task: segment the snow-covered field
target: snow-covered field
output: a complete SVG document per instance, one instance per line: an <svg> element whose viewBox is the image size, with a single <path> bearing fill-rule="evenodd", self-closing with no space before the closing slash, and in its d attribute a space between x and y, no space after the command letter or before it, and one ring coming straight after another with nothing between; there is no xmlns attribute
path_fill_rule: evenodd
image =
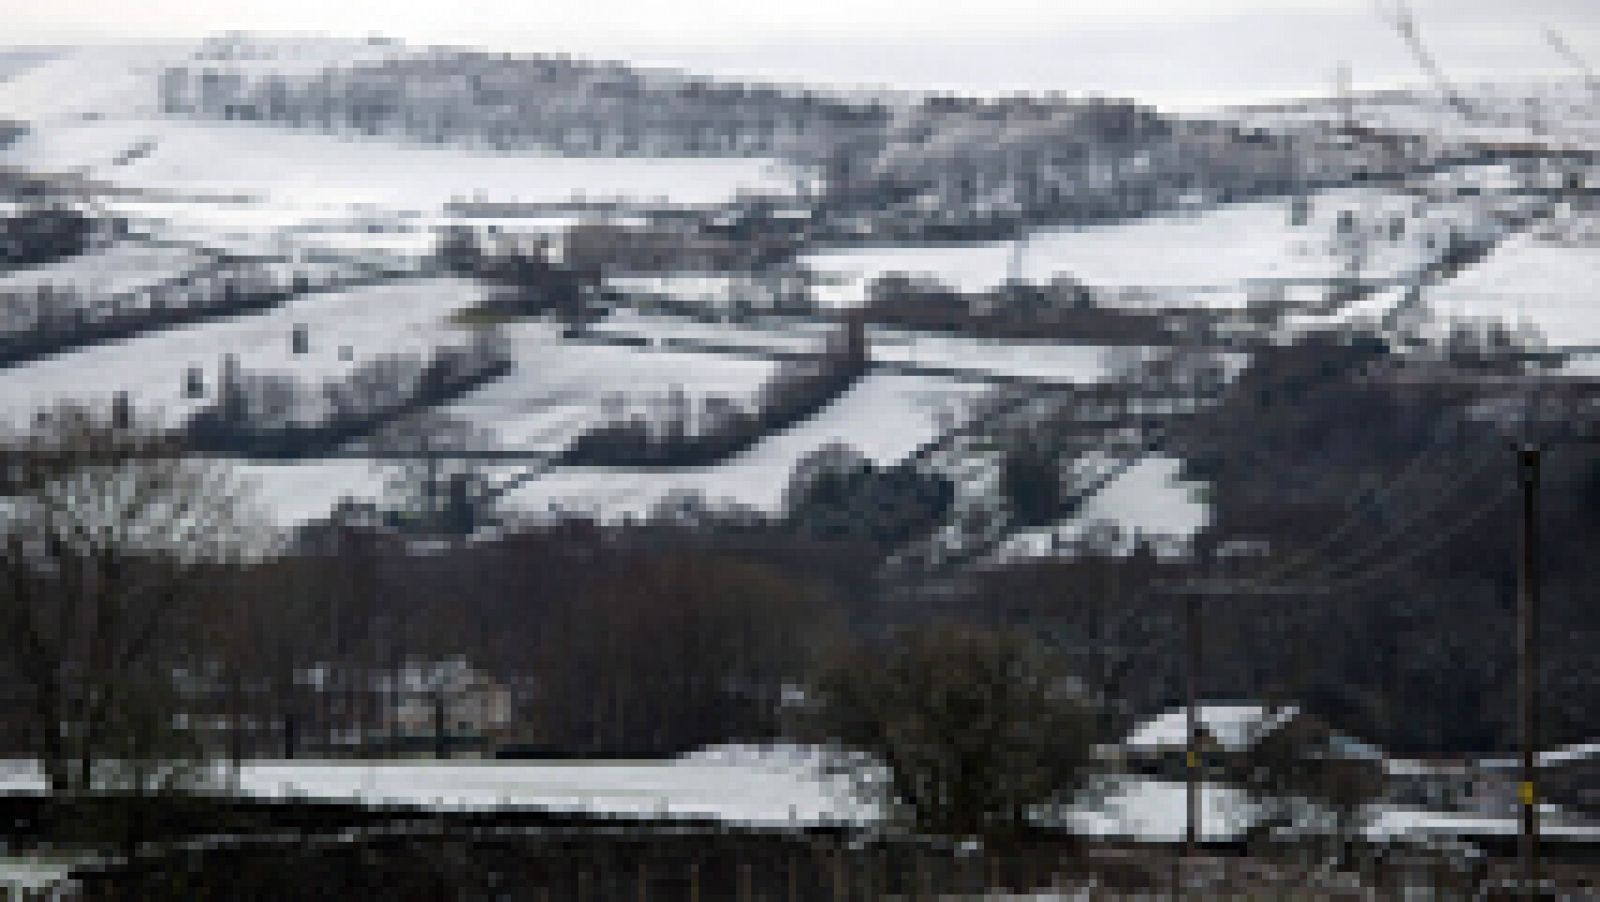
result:
<svg viewBox="0 0 1600 902"><path fill-rule="evenodd" d="M875 361L949 370L981 377L1014 378L1052 384L1086 384L1101 381L1111 373L1110 358L1127 349L1096 345L1043 341L1005 341L949 335L922 334L883 329L869 330L872 356Z"/></svg>
<svg viewBox="0 0 1600 902"><path fill-rule="evenodd" d="M582 431L611 417L608 407L619 407L617 414L640 411L677 389L690 399L721 395L741 400L749 399L774 368L773 361L737 356L579 343L562 340L556 327L543 322L517 322L504 327L517 363L514 372L441 409L444 414L469 422L491 433L503 449L555 452Z"/></svg>
<svg viewBox="0 0 1600 902"><path fill-rule="evenodd" d="M52 125L29 133L0 155L0 161L42 171L76 171L124 188L158 196L248 197L340 207L369 206L392 210L435 210L451 201L490 200L531 203L621 199L706 203L724 201L741 192L782 192L788 183L776 161L758 158L712 159L577 158L409 145L390 139L331 135L240 123L219 123L152 118L148 119L99 119ZM126 160L127 151L138 146L145 151Z"/></svg>
<svg viewBox="0 0 1600 902"><path fill-rule="evenodd" d="M1046 341L996 340L872 327L867 328L870 357L877 362L969 374L977 381L988 377L1031 380L1054 384L1079 384L1099 381L1109 374L1108 357L1118 352L1107 346ZM639 340L665 346L710 348L760 354L791 354L816 352L839 326L833 323L790 320L755 321L747 323L718 323L621 311L591 328L597 334Z"/></svg>
<svg viewBox="0 0 1600 902"><path fill-rule="evenodd" d="M1308 292L1296 283L1312 283L1345 274L1353 247L1338 231L1339 216L1347 211L1361 226L1362 277L1377 280L1403 278L1417 271L1433 255L1427 241L1451 227L1470 228L1478 218L1467 205L1441 201L1429 206L1411 195L1370 189L1338 189L1314 196L1305 225L1293 225L1286 201L1266 201L1154 216L1123 223L1037 230L1021 241L848 249L819 252L801 260L832 285L831 294L841 304L863 296L865 283L888 272L930 277L970 293L991 288L1014 276L1032 283L1069 275L1088 285L1115 290L1127 299L1182 305L1236 306L1248 300L1251 286L1283 285L1289 298ZM1391 217L1416 217L1401 234L1390 236L1386 231ZM1475 182L1492 174L1474 170L1460 177Z"/></svg>
<svg viewBox="0 0 1600 902"><path fill-rule="evenodd" d="M813 418L788 430L768 436L748 451L718 466L701 468L649 469L559 467L506 496L507 507L533 512L557 510L590 513L605 519L645 514L669 496L693 491L714 502L730 501L771 511L778 508L796 462L823 445L843 441L882 464L900 461L963 416L966 407L982 388L942 377L871 374Z"/></svg>
<svg viewBox="0 0 1600 902"><path fill-rule="evenodd" d="M1186 540L1205 526L1209 519L1209 506L1198 496L1204 484L1185 482L1180 478L1181 461L1162 455L1149 455L1138 461L1090 498L1074 518L1050 526L1022 531L1008 540L997 553L1002 558L1050 556L1058 546L1067 546L1086 537L1101 524L1116 526L1127 548L1139 537L1149 540Z"/></svg>
<svg viewBox="0 0 1600 902"><path fill-rule="evenodd" d="M905 246L836 250L805 256L803 263L826 277L860 283L890 272L926 276L971 293L993 287L1014 275L1026 281L1043 282L1064 274L1094 286L1208 286L1231 284L1247 278L1289 278L1319 273L1322 255L1313 251L1311 232L1290 228L1284 204L1258 203L1199 213L1162 215L1124 224L1037 230L1019 244L1011 241L949 245Z"/></svg>
<svg viewBox="0 0 1600 902"><path fill-rule="evenodd" d="M376 355L394 352L424 352L446 342L456 330L445 322L452 312L481 301L481 289L473 283L447 278L400 281L345 291L308 294L264 313L215 320L95 346L3 370L0 375L6 390L0 393L0 421L23 425L38 410L66 400L106 405L117 391L127 391L136 412L173 424L213 398L223 356L233 354L243 370L284 372L308 387L345 372ZM185 377L190 366L202 368L207 389L201 398L185 397ZM292 354L291 337L297 323L307 326L309 345L306 354Z"/></svg>
<svg viewBox="0 0 1600 902"><path fill-rule="evenodd" d="M0 153L0 164L48 172L76 172L125 192L106 204L141 225L173 230L179 236L249 252L279 252L290 246L355 250L381 249L414 256L431 248L439 216L451 201L489 200L540 203L625 199L693 204L720 203L742 193L782 193L790 182L780 163L763 159L699 159L570 158L406 145L396 140L329 135L239 123L107 118L41 125Z"/></svg>
<svg viewBox="0 0 1600 902"><path fill-rule="evenodd" d="M1547 244L1525 234L1503 244L1477 265L1448 282L1429 291L1425 299L1435 318L1502 319L1513 325L1527 323L1539 329L1553 346L1600 346L1600 301L1589 288L1600 265L1600 246Z"/></svg>
<svg viewBox="0 0 1600 902"><path fill-rule="evenodd" d="M194 44L72 49L1 68L0 116L28 122L31 131L0 152L0 165L79 174L107 189L100 203L150 235L252 254L413 265L432 248L439 227L467 216L455 202L558 203L617 199L697 205L794 190L793 172L766 159L598 159L423 146L392 139L331 135L271 126L168 118L157 110L157 76L165 64L194 59ZM1432 193L1355 187L1319 193L1298 226L1286 201L1252 202L1089 227L1039 229L1023 241L833 250L806 255L801 262L828 281L818 291L839 305L859 302L867 280L889 272L925 273L969 292L990 288L1013 274L1035 282L1069 274L1125 304L1239 306L1266 291L1314 302L1357 255L1361 278L1406 278L1427 262L1448 230L1474 234L1485 227L1491 205L1516 205L1504 170L1484 166L1423 180ZM503 501L510 510L579 509L610 516L644 512L676 492L770 508L777 507L796 461L826 442L845 441L878 461L898 461L960 419L989 379L1086 384L1108 375L1108 352L1097 346L975 339L872 329L872 358L903 369L875 373L815 417L718 467L677 470L559 468L521 484ZM423 351L463 336L447 317L482 298L477 286L447 279L417 279L380 287L300 298L268 313L214 321L80 350L4 371L0 423L21 424L39 408L67 399L103 403L125 390L140 411L175 422L212 397L222 357L231 353L246 370L280 372L309 387L387 351ZM553 452L594 424L657 402L675 387L687 397L748 399L775 367L769 355L813 352L833 326L785 321L718 324L622 311L594 328L610 338L647 341L647 348L563 340L546 323L507 324L517 365L513 373L442 409L486 432L500 449ZM1596 252L1517 240L1430 297L1435 314L1526 316L1556 343L1600 343L1600 316L1570 289L1587 281ZM1148 458L1114 480L1058 533L1071 540L1092 520L1114 521L1127 534L1188 536L1204 522L1206 507L1165 458ZM96 297L119 293L204 262L197 252L125 242L83 257L0 277L0 291L70 283ZM323 514L345 494L370 499L382 489L383 469L358 462L328 461L295 466L244 465L279 521ZM263 68L304 70L395 52L365 41L312 40L207 49L257 55ZM736 278L684 274L631 285L715 305L750 287ZM1052 541L1048 529L1019 534L1003 553L1029 554ZM513 229L560 229L567 211L547 208L546 220L506 220ZM185 398L185 374L193 366L205 374L205 398ZM1379 315L1394 299L1391 292L1361 308L1321 316ZM309 352L289 353L296 324L309 328ZM1494 202L1456 190L1482 187Z"/></svg>
<svg viewBox="0 0 1600 902"><path fill-rule="evenodd" d="M89 298L102 299L150 285L202 267L208 261L205 256L187 248L156 245L135 241L119 241L83 254L0 274L0 294L37 291L46 287L80 294Z"/></svg>
<svg viewBox="0 0 1600 902"><path fill-rule="evenodd" d="M280 531L291 530L300 524L325 517L343 500L365 501L378 498L383 495L394 474L391 468L367 460L321 460L289 464L229 462L237 483L249 508L263 516L265 528Z"/></svg>
<svg viewBox="0 0 1600 902"><path fill-rule="evenodd" d="M1600 106L1591 87L1582 78L1570 77L1457 85L1473 112L1467 117L1435 88L1354 96L1347 105L1344 98L1287 105L1236 109L1231 112L1252 127L1306 126L1315 123L1330 124L1351 119L1366 127L1433 136L1436 145L1458 142L1542 142L1553 146L1591 150L1600 145Z"/></svg>
<svg viewBox="0 0 1600 902"><path fill-rule="evenodd" d="M788 195L794 187L787 165L764 158L710 159L566 158L536 153L505 153L418 145L392 139L325 134L263 125L190 120L159 113L157 79L164 65L191 60L194 46L150 45L69 49L0 81L0 118L27 122L30 131L0 152L0 165L83 176L114 192L105 205L149 229L242 252L265 253L331 249L413 259L431 247L439 216L449 202L482 200L530 203L614 200L707 204L724 202L742 194ZM263 61L275 69L341 64L387 52L363 43L307 40L259 46Z"/></svg>
<svg viewBox="0 0 1600 902"><path fill-rule="evenodd" d="M729 758L693 756L668 762L566 761L531 763L488 761L260 761L244 763L237 776L239 791L249 796L431 807L446 810L521 808L645 817L709 818L750 825L780 827L826 823L871 824L880 818L876 806L855 796L847 779L820 774L809 759L740 755ZM1107 776L1092 781L1069 806L1039 811L1040 819L1085 836L1157 842L1179 841L1185 832L1186 784L1137 776ZM1513 835L1517 830L1516 819L1376 806L1364 829L1375 838L1434 836ZM1201 832L1208 842L1236 838L1258 820L1262 809L1243 791L1223 784L1201 785ZM31 762L0 762L0 793L40 792L44 784ZM1546 820L1550 838L1592 841L1600 837L1600 828Z"/></svg>
<svg viewBox="0 0 1600 902"><path fill-rule="evenodd" d="M663 762L370 762L334 761L249 762L238 773L239 790L250 796L414 805L460 810L529 807L630 816L712 818L752 825L776 826L840 823L868 824L880 818L876 806L854 797L848 779L821 775L812 761L739 755L727 759L699 756ZM1129 778L1103 780L1085 792L1076 804L1046 817L1085 835L1169 840L1181 837L1184 828L1185 788L1182 783ZM1203 786L1203 828L1206 839L1228 839L1248 824L1251 810L1244 795L1231 787ZM33 767L12 761L0 775L0 791L40 791L44 785Z"/></svg>

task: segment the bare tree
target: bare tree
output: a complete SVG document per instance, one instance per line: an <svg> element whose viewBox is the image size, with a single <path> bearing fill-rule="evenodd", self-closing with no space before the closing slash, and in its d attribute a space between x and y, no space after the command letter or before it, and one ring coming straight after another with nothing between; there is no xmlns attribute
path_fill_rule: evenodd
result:
<svg viewBox="0 0 1600 902"><path fill-rule="evenodd" d="M252 531L228 472L212 464L189 457L163 436L136 428L120 428L86 409L63 407L40 417L33 432L0 446L4 483L0 491L0 666L23 699L29 744L56 795L108 789L139 792L184 780L199 751L184 713L184 698L202 689L193 575L205 564L247 548Z"/></svg>
<svg viewBox="0 0 1600 902"><path fill-rule="evenodd" d="M388 482L389 502L405 526L429 533L466 536L492 520L494 502L491 481L476 455L494 447L493 435L465 421L434 412L426 412L394 423L369 441L374 452L394 459Z"/></svg>

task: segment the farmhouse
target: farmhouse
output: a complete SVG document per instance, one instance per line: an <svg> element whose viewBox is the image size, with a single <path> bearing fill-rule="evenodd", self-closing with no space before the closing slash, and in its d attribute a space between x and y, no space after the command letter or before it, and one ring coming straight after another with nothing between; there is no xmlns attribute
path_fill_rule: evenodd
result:
<svg viewBox="0 0 1600 902"><path fill-rule="evenodd" d="M1197 706L1198 747L1207 776L1244 780L1265 764L1292 761L1333 761L1370 764L1375 769L1384 759L1378 748L1338 732L1300 710L1297 705L1247 702L1212 703ZM1185 776L1188 745L1187 710L1177 706L1137 726L1122 743L1121 754L1126 765L1132 771L1175 779Z"/></svg>

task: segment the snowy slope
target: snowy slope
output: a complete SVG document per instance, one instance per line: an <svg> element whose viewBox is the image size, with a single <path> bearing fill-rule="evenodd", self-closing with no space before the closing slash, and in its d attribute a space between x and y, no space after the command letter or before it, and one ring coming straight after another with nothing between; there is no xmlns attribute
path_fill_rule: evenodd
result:
<svg viewBox="0 0 1600 902"><path fill-rule="evenodd" d="M0 274L0 294L33 292L45 288L67 291L94 298L104 298L178 276L202 266L209 258L188 248L152 245L128 240L92 250L87 253Z"/></svg>
<svg viewBox="0 0 1600 902"><path fill-rule="evenodd" d="M1355 188L1326 191L1312 198L1309 220L1303 225L1291 224L1289 205L1280 201L1244 203L1202 210L1165 214L1114 224L1034 230L1025 240L833 250L807 255L802 262L831 283L826 292L843 303L863 296L863 285L886 272L928 276L969 293L991 288L1014 276L1035 283L1066 275L1095 287L1123 290L1112 295L1182 306L1238 306L1249 298L1249 284L1272 285L1325 280L1345 273L1349 255L1337 227L1342 213L1353 216L1369 238L1360 275L1373 280L1404 278L1418 271L1433 254L1427 239L1454 224L1464 227L1478 219L1474 206L1442 199L1429 204L1407 193ZM1382 232L1395 215L1414 218L1403 234L1391 237ZM1474 171L1458 175L1461 181L1478 181L1488 174Z"/></svg>
<svg viewBox="0 0 1600 902"><path fill-rule="evenodd" d="M771 361L714 354L667 351L577 343L563 340L554 326L539 322L511 323L504 328L517 364L513 373L441 409L445 414L463 419L491 432L505 449L556 451L586 428L608 418L607 404L617 407L618 414L643 410L676 388L692 399L714 394L747 400L775 367Z"/></svg>
<svg viewBox="0 0 1600 902"><path fill-rule="evenodd" d="M784 166L769 159L570 159L532 153L507 154L413 144L398 140L323 134L255 124L189 120L161 115L158 102L158 74L169 64L219 59L248 78L252 71L308 71L401 52L366 42L310 37L223 37L203 43L72 49L24 69L0 83L0 119L24 120L31 130L0 153L0 164L41 172L78 174L117 192L107 205L141 220L177 230L183 237L244 252L285 253L299 246L350 251L377 250L412 261L433 245L433 228L448 201L484 200L543 203L624 198L694 204L723 202L742 192L785 194L793 188Z"/></svg>
<svg viewBox="0 0 1600 902"><path fill-rule="evenodd" d="M214 399L214 383L224 355L235 355L242 369L289 373L305 385L316 385L382 353L410 351L423 354L460 332L445 321L452 312L481 301L481 290L474 284L451 279L420 279L351 290L303 296L265 313L212 321L91 347L4 370L0 375L6 390L0 394L0 421L21 425L38 409L66 400L106 404L116 391L127 391L136 411L173 424L197 407ZM205 398L184 398L184 378L189 367L202 367L208 385ZM291 354L291 334L298 323L308 327L309 349L305 355Z"/></svg>
<svg viewBox="0 0 1600 902"><path fill-rule="evenodd" d="M591 513L604 519L645 514L670 495L693 491L714 502L730 501L771 511L777 509L796 462L819 447L834 442L846 442L878 462L891 463L904 458L939 432L945 423L960 421L965 407L982 389L972 385L938 377L877 374L869 376L814 417L790 429L765 438L748 451L721 465L707 468L646 469L561 467L527 484L506 497L508 507L539 513L551 509Z"/></svg>
<svg viewBox="0 0 1600 902"><path fill-rule="evenodd" d="M1073 518L1054 525L1021 531L1007 540L996 553L1000 559L1053 555L1059 546L1064 547L1084 538L1099 525L1110 524L1118 528L1124 547L1130 547L1136 538L1186 540L1204 527L1209 518L1209 506L1197 498L1197 491L1204 485L1180 480L1181 461L1161 455L1151 455L1140 460L1090 498Z"/></svg>
<svg viewBox="0 0 1600 902"><path fill-rule="evenodd" d="M1436 319L1464 318L1471 319L1499 318L1513 324L1528 323L1542 331L1552 347L1600 345L1600 300L1589 290L1600 262L1600 246L1550 244L1525 235L1504 243L1479 264L1448 283L1431 290L1425 298Z"/></svg>

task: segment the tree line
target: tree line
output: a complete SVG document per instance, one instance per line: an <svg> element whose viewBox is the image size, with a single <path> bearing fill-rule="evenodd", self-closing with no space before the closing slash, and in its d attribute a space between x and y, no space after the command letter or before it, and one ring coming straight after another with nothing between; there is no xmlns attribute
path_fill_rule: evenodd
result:
<svg viewBox="0 0 1600 902"><path fill-rule="evenodd" d="M683 74L553 56L515 55L438 49L396 54L384 60L341 63L301 75L238 65L223 46L204 60L163 69L158 83L164 113L231 120L265 122L491 148L552 150L568 155L617 156L760 156L805 154L832 136L879 128L889 113L881 104L836 99L820 93L715 81Z"/></svg>
<svg viewBox="0 0 1600 902"><path fill-rule="evenodd" d="M814 416L855 384L870 366L863 323L853 316L828 341L821 354L809 359L780 361L772 375L758 388L749 407L730 397L714 395L693 402L679 388L639 413L617 418L592 428L572 440L561 455L564 463L584 465L670 467L715 465L745 451L765 437Z"/></svg>
<svg viewBox="0 0 1600 902"><path fill-rule="evenodd" d="M1064 274L1043 285L1013 280L981 292L964 292L931 278L889 273L870 282L863 317L876 324L922 331L950 332L984 338L1053 339L1106 343L1163 344L1173 339L1173 324L1169 316L1100 305L1095 290Z"/></svg>
<svg viewBox="0 0 1600 902"><path fill-rule="evenodd" d="M42 284L31 290L0 292L0 306L7 326L0 330L0 367L21 364L54 354L102 343L120 340L209 318L263 311L313 289L312 281L303 273L283 274L272 267L247 261L225 261L109 297L92 296L67 286Z"/></svg>
<svg viewBox="0 0 1600 902"><path fill-rule="evenodd" d="M46 263L84 253L88 248L98 229L97 221L81 209L59 203L30 204L0 216L0 272Z"/></svg>
<svg viewBox="0 0 1600 902"><path fill-rule="evenodd" d="M469 343L436 347L425 356L388 352L363 361L342 376L329 378L316 388L306 388L292 373L244 371L232 355L225 357L218 377L215 400L192 414L183 428L189 443L204 453L238 457L293 458L328 454L394 420L451 400L509 372L514 361L503 339L490 329L475 329Z"/></svg>

